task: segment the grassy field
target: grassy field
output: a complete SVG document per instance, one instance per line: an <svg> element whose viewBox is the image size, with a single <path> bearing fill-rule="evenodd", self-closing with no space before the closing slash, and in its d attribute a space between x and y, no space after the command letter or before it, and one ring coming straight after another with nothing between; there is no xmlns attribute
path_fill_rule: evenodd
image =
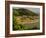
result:
<svg viewBox="0 0 46 38"><path fill-rule="evenodd" d="M13 27L14 29L12 30L35 30L33 29L37 30L35 29L41 29L39 27L40 23L39 22L39 18L37 19L33 19L27 18L21 19L19 16L18 18L14 16L13 20L14 18L13 23Z"/></svg>

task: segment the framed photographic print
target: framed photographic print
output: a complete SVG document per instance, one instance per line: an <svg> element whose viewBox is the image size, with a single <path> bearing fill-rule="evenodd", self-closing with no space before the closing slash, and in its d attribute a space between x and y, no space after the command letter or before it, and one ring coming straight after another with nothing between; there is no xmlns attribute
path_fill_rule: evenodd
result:
<svg viewBox="0 0 46 38"><path fill-rule="evenodd" d="M5 23L6 29L5 27L6 32L5 30L5 36L8 37L15 37L22 36L26 36L39 35L44 35L45 33L45 11L44 13L45 10L44 3L39 3L31 2L27 2L13 1L6 1L5 4Z"/></svg>

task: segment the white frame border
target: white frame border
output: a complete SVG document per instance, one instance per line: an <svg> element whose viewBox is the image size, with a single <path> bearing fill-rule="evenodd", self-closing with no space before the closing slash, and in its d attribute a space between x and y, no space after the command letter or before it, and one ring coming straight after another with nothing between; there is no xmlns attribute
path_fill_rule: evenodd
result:
<svg viewBox="0 0 46 38"><path fill-rule="evenodd" d="M18 34L29 33L37 33L42 32L42 24L43 20L41 20L43 18L42 15L43 17L42 8L43 10L42 6L30 5L24 5L14 4L10 4L10 34ZM26 8L40 8L40 26L40 30L30 30L18 31L12 31L12 13L13 13L12 9L13 7L17 7Z"/></svg>

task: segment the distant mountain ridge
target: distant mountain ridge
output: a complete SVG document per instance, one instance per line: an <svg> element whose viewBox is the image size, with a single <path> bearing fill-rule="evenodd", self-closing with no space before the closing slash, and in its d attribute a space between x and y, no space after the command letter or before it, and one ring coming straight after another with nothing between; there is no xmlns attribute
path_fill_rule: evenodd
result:
<svg viewBox="0 0 46 38"><path fill-rule="evenodd" d="M34 12L27 9L21 8L17 9L13 9L13 14L17 16L27 15L28 16L38 16L38 14L34 13Z"/></svg>

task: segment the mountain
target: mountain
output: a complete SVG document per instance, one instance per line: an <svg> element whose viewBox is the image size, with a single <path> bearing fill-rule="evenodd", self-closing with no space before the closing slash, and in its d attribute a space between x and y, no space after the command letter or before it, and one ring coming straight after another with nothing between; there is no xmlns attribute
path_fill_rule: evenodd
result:
<svg viewBox="0 0 46 38"><path fill-rule="evenodd" d="M13 15L18 16L26 15L29 16L37 16L39 15L30 10L22 8L18 8L20 9L13 9Z"/></svg>

